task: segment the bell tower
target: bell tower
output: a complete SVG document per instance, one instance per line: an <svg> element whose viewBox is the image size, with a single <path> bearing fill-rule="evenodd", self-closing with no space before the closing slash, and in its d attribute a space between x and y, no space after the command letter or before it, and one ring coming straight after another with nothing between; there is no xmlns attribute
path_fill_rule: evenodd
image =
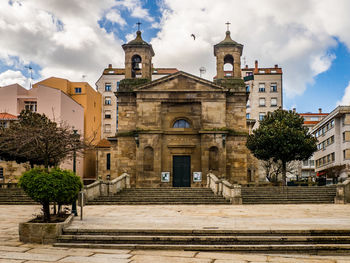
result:
<svg viewBox="0 0 350 263"><path fill-rule="evenodd" d="M131 41L126 44L122 45L122 47L125 53L125 79L142 78L151 80L152 74L152 58L155 54L151 45L144 41L141 36L141 32L138 27L138 30L135 39ZM139 28L141 23L137 23Z"/></svg>
<svg viewBox="0 0 350 263"><path fill-rule="evenodd" d="M243 45L238 43L231 39L229 28L229 22L226 23L227 27L226 36L224 40L214 46L214 56L216 56L217 79L224 79L225 77L239 79L241 78L241 64L240 60L242 55Z"/></svg>

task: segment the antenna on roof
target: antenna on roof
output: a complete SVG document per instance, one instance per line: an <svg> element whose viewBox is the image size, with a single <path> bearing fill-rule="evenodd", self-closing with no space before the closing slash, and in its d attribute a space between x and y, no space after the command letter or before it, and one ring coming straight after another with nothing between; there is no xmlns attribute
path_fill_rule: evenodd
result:
<svg viewBox="0 0 350 263"><path fill-rule="evenodd" d="M200 77L202 77L202 75L206 73L206 68L202 66L202 67L199 68L200 73Z"/></svg>
<svg viewBox="0 0 350 263"><path fill-rule="evenodd" d="M32 81L33 77L32 76L32 72L33 68L29 65L30 66L25 66L25 68L28 68L30 72L30 89L32 89Z"/></svg>

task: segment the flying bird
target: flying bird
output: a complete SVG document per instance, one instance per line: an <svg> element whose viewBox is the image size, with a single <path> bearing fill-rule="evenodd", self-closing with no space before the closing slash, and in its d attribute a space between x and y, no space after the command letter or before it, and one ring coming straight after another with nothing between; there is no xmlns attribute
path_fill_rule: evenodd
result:
<svg viewBox="0 0 350 263"><path fill-rule="evenodd" d="M196 37L194 34L193 34L191 34L191 38L192 36L195 41Z"/></svg>

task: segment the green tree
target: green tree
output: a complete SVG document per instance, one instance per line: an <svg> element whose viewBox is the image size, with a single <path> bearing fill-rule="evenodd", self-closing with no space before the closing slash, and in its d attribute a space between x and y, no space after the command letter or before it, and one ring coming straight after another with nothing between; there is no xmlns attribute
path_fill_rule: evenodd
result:
<svg viewBox="0 0 350 263"><path fill-rule="evenodd" d="M67 170L62 170L57 168L53 169L49 172L47 169L37 168L33 168L22 175L19 180L19 184L22 189L35 201L39 203L43 206L42 210L44 215L44 221L49 223L51 218L50 211L50 203L57 203L60 205L67 204L71 204L73 200L76 200L78 194L82 187L82 184L79 177L72 172Z"/></svg>
<svg viewBox="0 0 350 263"><path fill-rule="evenodd" d="M254 130L252 134L248 136L246 146L253 154L257 158L261 160L267 161L271 159L275 162L281 162L282 166L282 178L283 184L286 184L286 167L288 162L295 160L307 160L317 149L317 139L310 134L308 132L307 128L303 127L303 118L293 111L288 111L279 109L271 113L268 113L260 123L259 129Z"/></svg>
<svg viewBox="0 0 350 263"><path fill-rule="evenodd" d="M9 161L15 161L19 163L29 162L33 168L33 165L44 165L46 168L56 166L64 159L70 156L75 152L80 151L85 147L84 143L78 135L73 132L72 128L63 124L59 125L49 119L45 115L29 111L22 111L18 117L18 121L14 123L8 128L4 129L0 129L0 158Z"/></svg>

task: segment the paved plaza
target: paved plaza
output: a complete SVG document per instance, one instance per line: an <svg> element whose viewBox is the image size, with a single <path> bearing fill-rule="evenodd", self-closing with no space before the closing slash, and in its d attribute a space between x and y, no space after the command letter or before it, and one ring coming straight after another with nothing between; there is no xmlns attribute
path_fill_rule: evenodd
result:
<svg viewBox="0 0 350 263"><path fill-rule="evenodd" d="M115 228L152 229L205 229L209 228L226 229L350 229L350 205L268 205L250 206L246 205L238 206L215 206L202 205L198 206L88 206L84 208L84 218L83 222L76 218L71 227L111 229ZM132 250L80 249L59 248L46 245L24 244L18 241L18 223L27 220L40 212L40 206L0 206L0 263L8 263L13 262L24 263L65 262L69 263L78 262L96 263L113 262L150 262L154 263L161 262L207 263L250 262L268 262L345 263L350 263L350 256L327 256L256 254L236 254L225 252L215 252Z"/></svg>

